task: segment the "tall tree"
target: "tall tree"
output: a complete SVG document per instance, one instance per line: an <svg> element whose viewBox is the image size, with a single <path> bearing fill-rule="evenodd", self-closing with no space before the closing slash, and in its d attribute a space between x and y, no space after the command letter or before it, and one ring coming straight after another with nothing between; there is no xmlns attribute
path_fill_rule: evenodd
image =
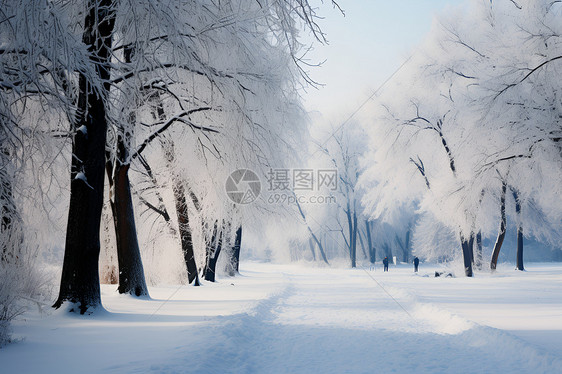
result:
<svg viewBox="0 0 562 374"><path fill-rule="evenodd" d="M180 176L176 174L172 174L172 187L177 217L178 227L178 231L180 236L182 252L188 276L188 282L193 284L199 286L199 281L193 241L192 227L190 224L190 214L187 202L186 193L184 186L184 182ZM174 164L176 161L175 151L172 143L168 142L167 152L168 161L170 169L174 170ZM199 204L197 200L192 201L197 209Z"/></svg>
<svg viewBox="0 0 562 374"><path fill-rule="evenodd" d="M224 224L219 226L218 221L215 221L211 237L207 239L206 244L206 258L205 265L203 271L203 275L204 279L211 282L215 282L216 278L216 264L222 249L224 238Z"/></svg>
<svg viewBox="0 0 562 374"><path fill-rule="evenodd" d="M382 104L378 111L379 121L371 132L373 165L369 173L383 175L377 189L385 189L386 196L395 196L386 205L398 198L418 201L421 210L442 224L433 226L440 231L444 226L460 234L466 269L474 261L478 264L480 250L474 256L474 241L480 249L483 235L492 235L497 202L491 192L497 191L500 183L496 176L496 170L506 175L509 169L508 185L517 189L526 199L538 199L533 208L543 217L537 221L527 220L526 227L532 226L534 234L549 242L557 236L560 219L547 205L554 195L550 186L559 182L559 173L541 173L540 169L560 168L559 104L555 104L560 90L560 58L562 46L558 33L559 27L560 3L538 0L514 2L508 0L489 2L473 0L464 8L452 8L442 15L419 50L393 78L380 97ZM418 183L412 184L412 168L406 168L409 160L423 177ZM417 108L412 122L403 121L408 108ZM435 151L438 146L446 156L439 160ZM500 208L500 222L505 221Z"/></svg>
<svg viewBox="0 0 562 374"><path fill-rule="evenodd" d="M521 218L521 205L520 196L518 192L514 189L512 189L513 196L515 201L515 207L517 218L516 217L517 231L517 239L516 262L516 270L524 271L523 250L524 249L523 244L523 230Z"/></svg>
<svg viewBox="0 0 562 374"><path fill-rule="evenodd" d="M229 276L233 276L239 274L240 254L242 239L242 224L236 230L234 242L230 252L230 255L227 264L227 272Z"/></svg>
<svg viewBox="0 0 562 374"><path fill-rule="evenodd" d="M505 237L507 224L506 219L506 198L507 184L504 179L502 182L502 186L500 198L500 224L498 234L493 250L491 262L490 266L492 270L496 270L499 254Z"/></svg>
<svg viewBox="0 0 562 374"><path fill-rule="evenodd" d="M360 128L346 128L335 130L324 143L317 145L326 157L326 161L337 175L337 182L328 191L336 197L335 211L327 214L333 215L348 253L350 263L353 268L357 266L357 250L358 244L361 240L360 235L359 222L364 221L360 204L360 192L357 186L362 169L359 159L361 152L366 145L363 141L363 134ZM330 218L325 221L330 225ZM347 223L342 224L342 220Z"/></svg>
<svg viewBox="0 0 562 374"><path fill-rule="evenodd" d="M110 190L110 203L115 229L118 265L119 281L118 292L139 296L148 296L148 290L146 284L138 240L129 175L129 171L131 164L130 150L133 137L131 133L136 121L134 97L133 93L133 101L132 110L126 111L124 115L128 116L126 123L117 123L114 132L114 152L107 152L106 167ZM126 47L124 51L124 59L127 64L131 64L134 51L132 47Z"/></svg>
<svg viewBox="0 0 562 374"><path fill-rule="evenodd" d="M82 41L88 47L91 62L96 67L97 77L101 83L100 89L96 90L98 83L89 81L87 77L80 73L79 80L78 117L73 125L75 135L72 147L71 184L71 192L64 258L59 295L53 307L59 308L65 302L76 304L77 311L83 314L89 309L101 306L98 266L100 247L100 224L103 201L105 166L105 149L107 129L106 106L105 99L109 93L110 85L110 64L113 29L115 22L115 3L110 0L88 0Z"/></svg>

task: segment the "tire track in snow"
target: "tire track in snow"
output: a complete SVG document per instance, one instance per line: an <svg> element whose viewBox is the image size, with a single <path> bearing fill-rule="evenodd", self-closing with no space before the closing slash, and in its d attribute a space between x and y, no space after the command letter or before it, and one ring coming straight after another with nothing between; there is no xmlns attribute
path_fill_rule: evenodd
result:
<svg viewBox="0 0 562 374"><path fill-rule="evenodd" d="M430 325L432 330L439 334L449 334L458 335L459 341L466 346L481 349L493 356L499 361L507 362L512 361L519 362L520 372L546 373L562 373L562 359L554 356L504 330L499 329L479 324L473 321L450 312L446 309L427 302L421 302L417 296L405 288L386 284L378 279L377 284L395 301L400 304L417 323Z"/></svg>
<svg viewBox="0 0 562 374"><path fill-rule="evenodd" d="M274 349L272 342L275 342L275 328L274 321L276 317L275 312L281 302L291 296L294 292L294 287L288 280L288 276L283 274L283 286L281 290L258 302L256 306L246 312L215 319L218 324L214 327L212 336L214 340L206 350L206 355L197 357L199 361L192 372L225 373L267 373L263 369L263 359L260 353L268 352Z"/></svg>
<svg viewBox="0 0 562 374"><path fill-rule="evenodd" d="M215 342L207 350L196 372L247 373L328 373L423 372L489 373L491 369L501 372L522 372L545 373L560 372L562 367L559 360L544 354L504 332L479 325L431 305L419 303L404 290L388 287L396 301L382 293L373 295L371 287L353 278L340 281L328 275L285 274L285 284L283 290L260 302L248 312L222 318L214 331ZM394 302L398 301L410 312L406 313Z"/></svg>
<svg viewBox="0 0 562 374"><path fill-rule="evenodd" d="M337 271L313 272L296 270L285 274L278 291L263 299L246 312L210 319L206 325L189 330L190 343L176 347L165 364L151 365L152 372L161 373L265 373L269 374L284 373L402 373L411 372L424 373L447 372L463 373L516 372L550 373L562 372L560 360L543 354L536 349L502 331L478 325L431 304L418 302L408 291L384 284L385 288L413 315L412 319L384 292L366 281L365 275L351 271Z"/></svg>

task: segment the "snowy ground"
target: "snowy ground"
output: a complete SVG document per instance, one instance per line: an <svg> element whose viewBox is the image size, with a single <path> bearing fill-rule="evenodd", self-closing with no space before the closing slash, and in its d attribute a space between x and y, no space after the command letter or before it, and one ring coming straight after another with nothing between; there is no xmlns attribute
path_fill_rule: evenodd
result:
<svg viewBox="0 0 562 374"><path fill-rule="evenodd" d="M413 275L410 266L391 267L389 273L359 269L313 269L297 266L243 263L242 276L197 288L175 286L150 288L152 300L139 300L115 294L113 286L103 286L103 302L107 311L87 317L31 310L14 327L15 336L22 340L0 350L0 372L5 373L310 373L428 373L443 372L466 373L562 373L562 264L529 265L526 273L514 272L510 266L502 266L495 275L481 273L475 278L433 278L436 267L422 264L419 275Z"/></svg>

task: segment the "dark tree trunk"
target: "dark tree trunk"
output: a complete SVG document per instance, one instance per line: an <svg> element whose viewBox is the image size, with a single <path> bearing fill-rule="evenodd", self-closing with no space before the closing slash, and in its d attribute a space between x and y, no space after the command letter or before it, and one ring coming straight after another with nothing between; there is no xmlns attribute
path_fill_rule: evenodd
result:
<svg viewBox="0 0 562 374"><path fill-rule="evenodd" d="M456 175L456 169L453 156L451 151L445 138L442 132L443 131L438 131L439 136L446 152L449 160L449 165L452 172L455 177Z"/></svg>
<svg viewBox="0 0 562 374"><path fill-rule="evenodd" d="M140 252L136 228L130 182L128 172L130 168L129 145L131 135L120 126L117 130L115 156L115 164L108 158L106 162L106 169L112 194L110 194L110 203L113 216L116 238L116 242L119 271L119 293L140 296L148 296L148 294ZM125 48L125 63L131 63L133 48ZM135 125L136 119L133 108L129 117L129 124L131 128Z"/></svg>
<svg viewBox="0 0 562 374"><path fill-rule="evenodd" d="M476 266L480 271L482 268L483 259L482 250L482 234L479 230L476 236Z"/></svg>
<svg viewBox="0 0 562 374"><path fill-rule="evenodd" d="M523 254L523 228L519 225L517 232L517 263L516 270L524 271Z"/></svg>
<svg viewBox="0 0 562 374"><path fill-rule="evenodd" d="M224 265L224 271L228 276L232 277L238 274L241 237L241 226L239 226L235 233L233 243L230 239L227 243L226 238L230 236L230 232L228 235L224 234L224 238L223 243L224 251L223 257L227 255L227 260ZM229 231L231 230L231 225L230 222L227 226Z"/></svg>
<svg viewBox="0 0 562 374"><path fill-rule="evenodd" d="M367 220L365 220L366 230L367 243L369 252L369 259L371 264L374 264L376 261L376 249L373 245L372 243L371 232L370 222Z"/></svg>
<svg viewBox="0 0 562 374"><path fill-rule="evenodd" d="M236 232L234 244L231 256L231 265L232 273L230 273L231 277L239 273L240 251L241 247L242 233L242 226L239 226Z"/></svg>
<svg viewBox="0 0 562 374"><path fill-rule="evenodd" d="M515 204L517 219L517 251L516 258L517 262L516 266L516 270L524 271L523 254L523 230L521 216L521 203L518 192L515 190L513 190L513 196L515 200Z"/></svg>
<svg viewBox="0 0 562 374"><path fill-rule="evenodd" d="M122 294L126 293L137 296L148 296L148 290L145 279L138 241L128 171L131 164L123 164L118 160L115 167L112 171L112 166L110 162L107 162L107 170L109 179L113 194L110 198L110 203L114 221L119 270L119 284L118 291Z"/></svg>
<svg viewBox="0 0 562 374"><path fill-rule="evenodd" d="M356 268L357 250L357 215L355 211L353 215L352 228L352 234L350 244L351 244L352 268Z"/></svg>
<svg viewBox="0 0 562 374"><path fill-rule="evenodd" d="M502 244L504 240L506 232L506 214L505 209L506 197L507 185L505 181L502 184L502 191L500 199L500 212L501 218L499 231L493 252L490 266L492 270L496 270L498 259Z"/></svg>
<svg viewBox="0 0 562 374"><path fill-rule="evenodd" d="M356 226L357 218L355 212L352 216L349 200L347 203L346 217L347 215L348 226L349 242L347 243L348 247L351 264L351 268L356 268L356 231L357 233ZM345 235L344 238L345 240Z"/></svg>
<svg viewBox="0 0 562 374"><path fill-rule="evenodd" d="M178 174L174 172L176 158L173 142L164 142L165 151L165 155L167 159L168 165L172 175L172 187L178 223L182 252L188 276L188 284L194 282L194 286L199 286L200 284L194 252L192 233L189 221L189 213L186 195L186 191L182 180ZM199 210L197 203L195 208ZM193 198L195 196L191 194Z"/></svg>
<svg viewBox="0 0 562 374"><path fill-rule="evenodd" d="M10 206L12 201L8 201L2 205L2 211L0 225L0 234L2 238L2 245L0 259L3 262L10 263L15 261L18 256L12 252L12 250L9 244L12 240L11 235L12 237L13 227L12 222L13 212ZM11 184L8 188L6 185L10 183L7 181L3 182L0 188L4 189L11 188Z"/></svg>
<svg viewBox="0 0 562 374"><path fill-rule="evenodd" d="M20 249L23 243L23 235L21 218L17 209L13 193L12 176L9 172L10 152L0 145L0 230L0 241L2 244L0 256L0 261L7 263L17 263L20 258ZM0 137L4 137L6 134L0 134Z"/></svg>
<svg viewBox="0 0 562 374"><path fill-rule="evenodd" d="M220 253L222 248L223 234L222 230L219 230L217 221L215 223L213 231L212 238L207 244L206 255L206 264L203 273L204 279L208 281L215 282L216 278L216 264Z"/></svg>
<svg viewBox="0 0 562 374"><path fill-rule="evenodd" d="M174 178L173 183L173 191L178 221L178 227L180 235L182 251L188 275L188 281L190 285L193 281L195 286L199 286L200 285L198 277L197 267L195 259L191 229L189 225L189 213L185 194L185 190L181 180L177 178Z"/></svg>
<svg viewBox="0 0 562 374"><path fill-rule="evenodd" d="M474 252L474 240L475 238L474 233L471 232L470 237L468 244L471 261L471 262L474 266L475 261Z"/></svg>
<svg viewBox="0 0 562 374"><path fill-rule="evenodd" d="M461 234L461 245L463 256L465 274L468 278L473 276L472 261L472 253L473 251L471 245L472 245L474 241L470 239L465 239ZM472 233L471 236L472 238Z"/></svg>
<svg viewBox="0 0 562 374"><path fill-rule="evenodd" d="M72 143L71 185L69 210L64 257L59 296L53 307L58 308L66 301L77 304L79 311L83 314L90 308L101 306L101 301L98 266L100 247L100 224L103 200L105 165L105 152L107 125L105 102L105 96L109 91L109 82L103 85L104 92L95 92L85 76L80 74L79 78L78 119L74 126L75 135ZM115 20L112 0L89 0L84 25L83 41L91 53L91 62L95 64L98 77L101 81L108 82L110 77L109 64L111 45L111 39Z"/></svg>

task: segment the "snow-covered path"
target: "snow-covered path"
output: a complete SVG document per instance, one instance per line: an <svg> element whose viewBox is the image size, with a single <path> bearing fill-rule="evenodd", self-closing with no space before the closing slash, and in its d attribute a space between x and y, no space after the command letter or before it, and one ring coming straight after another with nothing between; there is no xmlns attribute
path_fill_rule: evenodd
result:
<svg viewBox="0 0 562 374"><path fill-rule="evenodd" d="M229 317L217 330L217 343L200 368L210 368L215 372L297 373L447 372L488 373L492 369L498 372L555 372L562 369L562 362L542 354L536 349L514 337L495 329L479 326L431 306L392 298L366 273L359 271L311 271L285 274L287 282L283 291L260 303L253 313ZM388 293L400 294L399 290L394 289Z"/></svg>
<svg viewBox="0 0 562 374"><path fill-rule="evenodd" d="M19 323L15 331L27 337L24 341L0 350L0 361L6 373L94 372L139 373L337 373L427 372L484 373L490 372L543 373L562 372L562 359L555 354L542 352L539 347L501 330L478 324L452 314L438 304L430 304L422 297L412 297L411 283L423 284L423 277L412 277L410 271L396 269L393 275L361 270L313 269L284 266L249 264L244 276L196 289L189 287L151 289L153 300L134 300L116 295L108 288L104 288L104 303L109 312L93 317L76 317L60 313ZM445 294L456 282L432 283Z"/></svg>

